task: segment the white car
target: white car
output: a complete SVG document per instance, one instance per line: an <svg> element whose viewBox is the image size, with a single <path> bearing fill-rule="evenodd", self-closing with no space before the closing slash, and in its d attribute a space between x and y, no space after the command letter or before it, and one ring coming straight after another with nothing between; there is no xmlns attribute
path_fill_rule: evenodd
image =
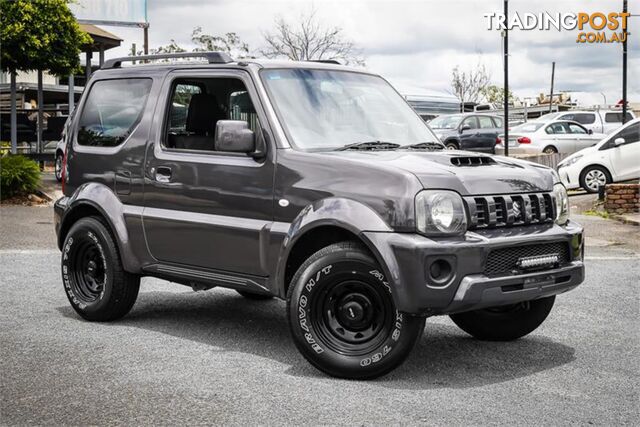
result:
<svg viewBox="0 0 640 427"><path fill-rule="evenodd" d="M584 149L570 156L558 164L558 172L562 181L566 188L573 189L581 187L592 193L597 192L599 187L609 183L636 179L640 178L640 119L634 119L616 131L611 133L595 146Z"/></svg>
<svg viewBox="0 0 640 427"><path fill-rule="evenodd" d="M550 122L532 121L513 127L509 132L509 154L523 154L558 153L571 154L595 144L603 138L604 134L596 134L578 123L570 121L554 121ZM500 135L500 143L496 145L496 153L504 153L504 135Z"/></svg>
<svg viewBox="0 0 640 427"><path fill-rule="evenodd" d="M590 129L595 133L609 134L622 126L622 110L603 110L591 111L571 110L569 111L559 112L546 114L536 119L536 121L549 122L559 120L564 120L573 121L579 123L588 129ZM627 111L626 116L628 121L632 120L636 117L633 112Z"/></svg>

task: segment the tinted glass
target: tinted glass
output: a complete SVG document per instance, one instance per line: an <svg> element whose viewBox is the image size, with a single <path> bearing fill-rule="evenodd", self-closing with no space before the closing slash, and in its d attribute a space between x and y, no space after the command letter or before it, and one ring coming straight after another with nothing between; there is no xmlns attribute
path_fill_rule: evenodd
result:
<svg viewBox="0 0 640 427"><path fill-rule="evenodd" d="M564 134L568 133L563 123L554 123L546 127L545 132L548 134Z"/></svg>
<svg viewBox="0 0 640 427"><path fill-rule="evenodd" d="M609 113L605 113L605 122L610 123L615 123L622 122L622 113L620 112L607 112ZM633 118L629 112L627 112L626 117L626 121L631 121Z"/></svg>
<svg viewBox="0 0 640 427"><path fill-rule="evenodd" d="M483 129L487 129L494 128L494 125L490 117L486 116L478 116L479 126L479 127Z"/></svg>
<svg viewBox="0 0 640 427"><path fill-rule="evenodd" d="M117 146L124 142L140 119L146 103L152 83L152 79L119 79L98 81L92 85L91 89L82 111L79 122L77 140L80 145L106 147L112 147Z"/></svg>
<svg viewBox="0 0 640 427"><path fill-rule="evenodd" d="M178 83L175 87L170 108L170 131L179 132L186 130L186 123L188 107L192 97L196 94L202 93L202 90L200 86L194 84L184 83Z"/></svg>
<svg viewBox="0 0 640 427"><path fill-rule="evenodd" d="M625 144L634 143L640 141L640 121L620 131L613 139L614 140L618 138L622 138L625 140Z"/></svg>
<svg viewBox="0 0 640 427"><path fill-rule="evenodd" d="M478 127L478 125L476 117L469 117L462 122L462 127L468 126L471 129L477 129Z"/></svg>

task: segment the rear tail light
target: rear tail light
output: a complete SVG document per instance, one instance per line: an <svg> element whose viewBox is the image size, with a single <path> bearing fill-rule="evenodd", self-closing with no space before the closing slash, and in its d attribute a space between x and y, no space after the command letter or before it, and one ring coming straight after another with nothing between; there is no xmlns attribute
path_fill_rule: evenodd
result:
<svg viewBox="0 0 640 427"><path fill-rule="evenodd" d="M531 142L531 140L527 137L519 137L517 140L518 143L523 144L530 144Z"/></svg>
<svg viewBox="0 0 640 427"><path fill-rule="evenodd" d="M496 137L496 139L495 144L498 145L502 143L502 141L500 137Z"/></svg>

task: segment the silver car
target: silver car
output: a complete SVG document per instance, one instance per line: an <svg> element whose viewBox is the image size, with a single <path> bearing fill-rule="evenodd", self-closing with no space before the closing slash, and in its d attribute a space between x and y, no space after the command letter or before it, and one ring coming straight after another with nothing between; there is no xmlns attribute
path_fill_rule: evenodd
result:
<svg viewBox="0 0 640 427"><path fill-rule="evenodd" d="M532 121L513 127L509 133L509 153L514 154L523 154L558 153L571 154L595 144L603 138L604 134L594 133L577 122L562 120L548 122ZM504 135L500 135L501 143L496 146L496 153L502 153L504 149Z"/></svg>

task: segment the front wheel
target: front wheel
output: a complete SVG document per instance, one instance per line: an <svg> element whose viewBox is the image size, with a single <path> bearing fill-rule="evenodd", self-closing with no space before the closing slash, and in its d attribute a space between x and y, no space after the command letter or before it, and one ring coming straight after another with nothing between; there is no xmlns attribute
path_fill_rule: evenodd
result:
<svg viewBox="0 0 640 427"><path fill-rule="evenodd" d="M445 148L448 150L457 150L459 149L458 145L454 142L449 142L445 143Z"/></svg>
<svg viewBox="0 0 640 427"><path fill-rule="evenodd" d="M299 269L292 280L288 294L288 313L290 329L296 346L305 358L318 369L332 376L353 379L371 379L388 373L404 361L422 334L425 319L399 312L395 307L390 288L384 275L374 259L360 246L352 242L343 242L328 246L312 255Z"/></svg>
<svg viewBox="0 0 640 427"><path fill-rule="evenodd" d="M590 166L581 173L580 180L581 187L590 193L597 193L600 187L604 186L612 181L611 177L609 173L605 168L598 166Z"/></svg>
<svg viewBox="0 0 640 427"><path fill-rule="evenodd" d="M477 339L491 341L509 341L517 339L530 333L539 327L547 317L554 304L555 296L509 305L478 310L450 315L454 323L463 330Z"/></svg>

